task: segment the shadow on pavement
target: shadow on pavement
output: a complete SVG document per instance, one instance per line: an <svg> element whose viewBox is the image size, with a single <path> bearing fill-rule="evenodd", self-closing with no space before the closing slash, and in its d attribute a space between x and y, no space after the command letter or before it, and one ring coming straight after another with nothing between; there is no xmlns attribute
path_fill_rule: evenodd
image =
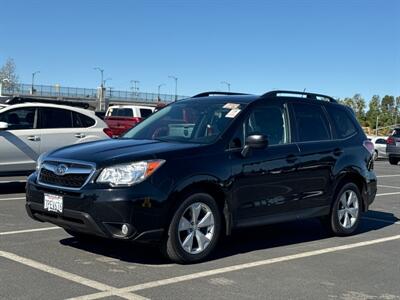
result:
<svg viewBox="0 0 400 300"><path fill-rule="evenodd" d="M25 193L25 182L10 182L8 183L0 183L0 194L10 194L21 193Z"/></svg>
<svg viewBox="0 0 400 300"><path fill-rule="evenodd" d="M301 243L326 239L332 236L325 228L318 219L309 219L300 221L236 230L231 237L225 237L220 241L219 246L207 261L219 259L226 257L258 250L293 245ZM60 241L61 244L101 255L118 259L126 262L157 265L171 263L163 257L155 245L151 245L135 244L127 242L98 239L91 239L86 241L82 241L74 238L68 238ZM359 234L378 230L392 225L400 219L390 213L374 211L370 211L364 216L385 220L385 222L362 219L357 233Z"/></svg>

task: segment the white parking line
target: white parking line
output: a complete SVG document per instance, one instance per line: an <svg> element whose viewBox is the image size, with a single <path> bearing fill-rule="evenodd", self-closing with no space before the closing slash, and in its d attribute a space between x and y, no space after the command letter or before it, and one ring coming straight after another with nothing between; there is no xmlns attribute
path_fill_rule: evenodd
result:
<svg viewBox="0 0 400 300"><path fill-rule="evenodd" d="M395 186L381 185L376 185L379 187L387 188L396 189L400 189L400 187L399 186Z"/></svg>
<svg viewBox="0 0 400 300"><path fill-rule="evenodd" d="M304 258L330 253L352 249L372 245L400 239L400 235L394 235L394 236L356 243L333 247L285 256L242 264L199 272L181 276L159 280L118 289L119 293L134 292L182 282L221 274L236 271L257 267ZM97 299L112 296L112 292L116 292L115 291L108 291L72 298L69 300L84 300Z"/></svg>
<svg viewBox="0 0 400 300"><path fill-rule="evenodd" d="M55 268L27 258L19 256L15 254L3 251L0 251L0 256L5 258L19 263L36 269L65 279L94 289L102 291L111 293L113 295L118 296L122 298L136 300L140 300L148 299L141 296L133 294L125 293L120 293L119 290L113 287L81 276Z"/></svg>
<svg viewBox="0 0 400 300"><path fill-rule="evenodd" d="M399 177L400 175L400 174L395 174L397 175L383 175L375 176L378 178L393 177Z"/></svg>
<svg viewBox="0 0 400 300"><path fill-rule="evenodd" d="M14 198L0 198L0 201L9 201L22 200L26 200L26 197L16 197Z"/></svg>
<svg viewBox="0 0 400 300"><path fill-rule="evenodd" d="M370 217L362 217L362 219L370 220L375 221L381 222L385 223L394 224L400 225L400 221L398 221L396 222L383 219Z"/></svg>
<svg viewBox="0 0 400 300"><path fill-rule="evenodd" d="M400 192L393 192L389 193L386 193L376 194L376 197L382 196L395 195L400 195Z"/></svg>
<svg viewBox="0 0 400 300"><path fill-rule="evenodd" d="M59 229L63 229L60 227L46 227L44 228L30 229L24 230L12 231L4 232L0 232L0 236L7 235L19 234L26 233L36 232L52 230Z"/></svg>

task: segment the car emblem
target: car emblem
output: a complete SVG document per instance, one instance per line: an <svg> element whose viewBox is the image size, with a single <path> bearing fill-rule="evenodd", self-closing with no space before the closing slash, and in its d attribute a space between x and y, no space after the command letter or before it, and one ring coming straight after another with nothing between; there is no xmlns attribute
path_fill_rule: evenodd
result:
<svg viewBox="0 0 400 300"><path fill-rule="evenodd" d="M65 175L68 169L68 168L69 167L64 164L60 164L56 167L55 172L55 174L61 176Z"/></svg>

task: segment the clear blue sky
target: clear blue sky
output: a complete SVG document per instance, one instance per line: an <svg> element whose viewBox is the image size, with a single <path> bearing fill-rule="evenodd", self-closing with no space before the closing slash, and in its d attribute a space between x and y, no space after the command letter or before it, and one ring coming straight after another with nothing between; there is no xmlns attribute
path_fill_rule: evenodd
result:
<svg viewBox="0 0 400 300"><path fill-rule="evenodd" d="M166 83L161 92L174 93L174 83L167 75L176 75L179 79L178 94L191 95L200 91L225 89L220 81L229 81L234 91L260 93L276 88L315 91L339 97L351 96L359 91L367 100L374 94L400 95L400 1L350 1L277 1L217 1L164 0L154 1L116 1L44 0L38 1L0 0L0 66L8 56L15 59L20 81L30 83L32 72L38 70L37 83L82 87L97 87L101 76L92 68L99 65L105 69L105 77L111 77L110 85L116 89L129 89L131 79L140 80L140 90L156 92L158 84Z"/></svg>

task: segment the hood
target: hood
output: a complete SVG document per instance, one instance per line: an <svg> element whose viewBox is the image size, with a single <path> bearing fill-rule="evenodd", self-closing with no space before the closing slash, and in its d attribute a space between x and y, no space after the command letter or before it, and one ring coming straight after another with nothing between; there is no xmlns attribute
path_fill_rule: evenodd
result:
<svg viewBox="0 0 400 300"><path fill-rule="evenodd" d="M174 157L178 152L182 155L181 151L203 147L205 145L186 143L165 142L154 140L113 139L108 139L106 140L98 141L64 147L51 152L47 157L53 159L61 160L65 159L92 162L99 166L105 166L109 165L129 162L142 159L166 158L173 152Z"/></svg>

